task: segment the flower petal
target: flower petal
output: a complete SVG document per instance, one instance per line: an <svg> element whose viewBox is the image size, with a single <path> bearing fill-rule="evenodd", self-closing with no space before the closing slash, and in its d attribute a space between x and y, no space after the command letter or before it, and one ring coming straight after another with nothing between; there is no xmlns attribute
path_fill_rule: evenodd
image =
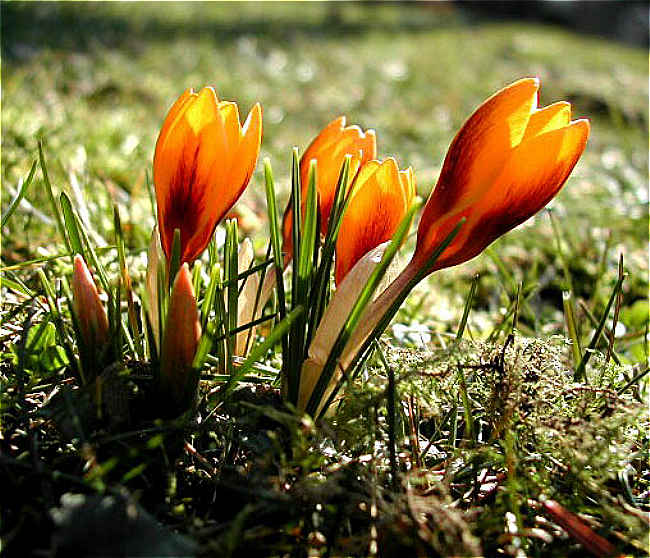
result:
<svg viewBox="0 0 650 558"><path fill-rule="evenodd" d="M236 103L219 102L214 89L205 86L197 95L187 90L170 110L158 140L154 160L154 181L156 192L161 243L166 256L170 257L174 230L178 228L181 233L181 261L188 262L195 260L205 248L216 226L245 189L256 162L261 138L261 113L259 105L254 108L242 133Z"/></svg>
<svg viewBox="0 0 650 558"><path fill-rule="evenodd" d="M371 161L362 167L351 187L349 202L342 221L336 245L336 283L340 283L348 272L362 256L380 244L391 239L401 221L410 208L414 193L413 175L412 170L400 172L395 159L389 158L382 163Z"/></svg>
<svg viewBox="0 0 650 558"><path fill-rule="evenodd" d="M561 101L538 110L532 113L525 132L523 142L535 136L549 131L567 126L570 122L571 116L571 105L567 102Z"/></svg>
<svg viewBox="0 0 650 558"><path fill-rule="evenodd" d="M197 95L192 88L188 88L184 92L175 102L169 110L166 117L160 132L159 135L156 146L156 150L162 146L168 133L184 110L186 109L190 101L192 101Z"/></svg>

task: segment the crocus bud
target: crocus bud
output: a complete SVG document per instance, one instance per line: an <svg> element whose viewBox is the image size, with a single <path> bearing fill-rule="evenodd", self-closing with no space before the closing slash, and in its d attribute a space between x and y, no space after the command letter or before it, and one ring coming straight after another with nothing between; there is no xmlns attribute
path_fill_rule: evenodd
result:
<svg viewBox="0 0 650 558"><path fill-rule="evenodd" d="M74 270L72 280L73 310L77 320L80 336L88 351L97 353L103 350L109 339L109 327L107 315L99 296L98 291L92 276L81 255L77 254L74 258Z"/></svg>
<svg viewBox="0 0 650 558"><path fill-rule="evenodd" d="M358 172L350 188L348 205L343 216L336 244L336 283L339 284L360 258L377 246L390 240L411 207L415 193L415 182L412 168L401 171L393 157L381 162L374 160L365 163Z"/></svg>
<svg viewBox="0 0 650 558"><path fill-rule="evenodd" d="M201 333L200 320L188 265L184 263L181 267L174 281L170 297L161 350L160 369L160 385L162 396L170 401L174 413L180 413L190 408L196 397L198 382L198 374L193 370L192 365L198 346Z"/></svg>

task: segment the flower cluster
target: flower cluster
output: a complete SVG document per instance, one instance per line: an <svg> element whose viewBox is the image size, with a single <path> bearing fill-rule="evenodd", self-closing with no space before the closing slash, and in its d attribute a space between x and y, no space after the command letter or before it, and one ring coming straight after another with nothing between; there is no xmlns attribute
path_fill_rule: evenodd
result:
<svg viewBox="0 0 650 558"><path fill-rule="evenodd" d="M427 200L418 223L416 248L408 265L387 281L370 303L359 326L338 362L343 371L389 309L409 288L431 272L463 263L481 253L489 244L539 211L559 192L586 147L590 123L583 119L572 121L570 104L561 102L538 108L539 80L527 77L505 87L481 104L460 129L447 152L438 180ZM257 103L241 126L237 104L219 100L213 88L207 87L197 93L187 89L168 111L157 141L153 160L159 237L154 232L147 281L147 310L160 359L160 385L181 410L193 396L199 379L192 363L203 332L189 266L206 250L215 228L246 189L257 163L262 135L262 113ZM314 180L319 228L316 236L329 236L337 193L342 187L345 204L338 218L334 252L334 293L312 339L301 371L299 397L291 402L304 411L349 309L400 226L412 216L416 193L414 170L400 170L395 158L377 159L376 132L346 125L344 116L328 124L311 143L300 159L298 189L304 221L310 181ZM89 272L81 259L75 261L74 308L82 337L91 345L106 344L108 333L106 316ZM264 305L274 283L256 278L242 282L240 304ZM282 223L283 259L275 264L287 267L294 254L293 207L289 202ZM258 309L246 307L237 311L240 321L259 319ZM245 354L250 341L238 333L237 353ZM252 248L247 246L244 260L252 265ZM175 254L179 254L176 269L170 267ZM271 279L282 278L280 269Z"/></svg>

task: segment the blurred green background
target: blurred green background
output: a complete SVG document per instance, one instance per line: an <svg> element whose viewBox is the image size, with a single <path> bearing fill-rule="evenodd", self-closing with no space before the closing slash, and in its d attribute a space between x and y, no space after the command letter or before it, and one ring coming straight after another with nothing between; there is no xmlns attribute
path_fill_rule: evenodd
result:
<svg viewBox="0 0 650 558"><path fill-rule="evenodd" d="M475 332L488 331L507 306L519 281L534 291L522 313L522 326L529 334L563 333L561 290L568 288L562 266L569 269L573 289L597 315L607 299L614 280L619 252L623 252L630 277L626 283L621 336L637 334L624 348L630 359L642 359L641 331L647 321L648 263L648 49L537 22L497 18L450 3L385 4L331 3L2 3L2 148L3 212L36 155L38 138L43 138L54 189L67 191L88 209L87 219L100 241L112 242L111 203L119 204L134 258L146 245L153 220L144 176L150 171L154 143L168 107L185 88L213 85L222 99L237 101L243 114L258 100L264 109L264 136L261 157L269 156L285 197L291 146L303 147L327 122L344 113L350 123L376 129L380 156L395 156L402 167L413 165L420 195L426 197L437 177L446 149L460 125L480 102L502 86L526 75L542 78L541 105L569 99L576 116L591 119L592 133L588 148L561 195L552 204L559 226L560 252L546 213L499 241L489 253L460 268L435 275L403 317L445 330L457 320L473 272L484 274L470 324ZM4 265L60 251L39 174L24 203L2 232ZM265 207L260 164L241 203L263 218ZM262 249L266 234L265 224L252 221L250 232ZM586 320L583 335L588 336L590 324Z"/></svg>

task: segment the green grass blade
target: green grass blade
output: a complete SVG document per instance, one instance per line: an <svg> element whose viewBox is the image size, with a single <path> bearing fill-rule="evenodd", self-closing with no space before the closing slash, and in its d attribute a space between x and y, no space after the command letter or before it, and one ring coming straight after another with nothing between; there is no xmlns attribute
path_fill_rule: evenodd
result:
<svg viewBox="0 0 650 558"><path fill-rule="evenodd" d="M277 343L286 336L289 329L295 321L304 313L304 307L297 307L290 312L273 330L266 340L255 347L241 366L231 375L224 393L226 397L235 386L237 382L241 380L256 363L263 358L266 353Z"/></svg>
<svg viewBox="0 0 650 558"><path fill-rule="evenodd" d="M284 262L281 243L282 237L278 216L274 181L270 162L268 158L264 158L264 166L265 186L271 243L276 275L276 288L275 288L278 312L281 322L287 315L285 292L283 276ZM289 353L289 347L288 336L281 337L283 361L282 373L280 374L281 390L283 394L287 393L288 388L287 383L288 377Z"/></svg>
<svg viewBox="0 0 650 558"><path fill-rule="evenodd" d="M4 227L8 220L19 206L20 202L26 194L27 191L33 179L38 161L34 161L32 164L26 179L21 184L16 195L10 203L5 213L1 219L0 228L4 228Z"/></svg>
<svg viewBox="0 0 650 558"><path fill-rule="evenodd" d="M464 333L471 308L476 291L479 279L479 274L475 274L473 278L468 296L466 300L462 317L457 331L456 338L458 340L462 339Z"/></svg>
<svg viewBox="0 0 650 558"><path fill-rule="evenodd" d="M301 244L299 256L294 258L294 277L297 276L296 287L292 294L292 309L299 306L307 307L309 303L310 291L314 267L313 255L316 249L319 234L318 227L318 202L316 186L316 161L310 163L307 196L305 204L305 217L301 234ZM291 363L289 368L288 389L288 400L293 404L297 403L301 366L306 354L307 346L305 342L307 321L304 314L294 322L290 333Z"/></svg>
<svg viewBox="0 0 650 558"><path fill-rule="evenodd" d="M580 381L586 379L586 366L592 354L595 350L598 340L602 334L611 308L621 289L626 275L623 275L618 278L600 321L596 329L588 346L585 351L581 361L575 371L574 376L574 381Z"/></svg>
<svg viewBox="0 0 650 558"><path fill-rule="evenodd" d="M563 291L562 295L565 320L569 339L571 339L571 348L574 362L574 366L578 366L582 360L582 353L580 341L577 331L577 323L571 295L570 291Z"/></svg>
<svg viewBox="0 0 650 558"><path fill-rule="evenodd" d="M298 291L298 275L295 271L300 260L301 246L301 233L302 228L301 224L302 218L301 182L300 173L298 148L294 147L292 154L291 183L292 223L293 259L294 272L292 274L292 299ZM295 308L294 304L291 308Z"/></svg>
<svg viewBox="0 0 650 558"><path fill-rule="evenodd" d="M224 265L227 305L226 310L226 318L225 323L227 354L226 367L227 373L232 373L233 359L235 353L236 337L228 333L237 327L238 309L238 229L236 220L230 220L226 222L226 237L224 247Z"/></svg>
<svg viewBox="0 0 650 558"><path fill-rule="evenodd" d="M281 320L286 316L286 306L284 288L283 273L284 264L282 252L282 236L279 223L274 180L271 165L269 159L265 157L264 166L265 184L271 243L276 276L276 290L278 294L279 312Z"/></svg>
<svg viewBox="0 0 650 558"><path fill-rule="evenodd" d="M60 202L63 216L66 235L72 250L70 254L72 259L76 253L81 254L85 260L85 256L77 219L70 200L65 192L61 192L60 197Z"/></svg>
<svg viewBox="0 0 650 558"><path fill-rule="evenodd" d="M56 222L58 231L64 242L69 253L71 252L71 247L65 233L63 220L54 196L53 189L49 177L43 151L43 145L42 140L38 140L39 160L43 179L45 183L47 193Z"/></svg>
<svg viewBox="0 0 650 558"><path fill-rule="evenodd" d="M305 345L308 347L324 313L328 300L331 271L336 243L342 220L349 198L346 194L351 156L346 154L339 176L333 205L330 214L327 233L324 243L320 263L316 271L312 291L310 295L308 327Z"/></svg>

